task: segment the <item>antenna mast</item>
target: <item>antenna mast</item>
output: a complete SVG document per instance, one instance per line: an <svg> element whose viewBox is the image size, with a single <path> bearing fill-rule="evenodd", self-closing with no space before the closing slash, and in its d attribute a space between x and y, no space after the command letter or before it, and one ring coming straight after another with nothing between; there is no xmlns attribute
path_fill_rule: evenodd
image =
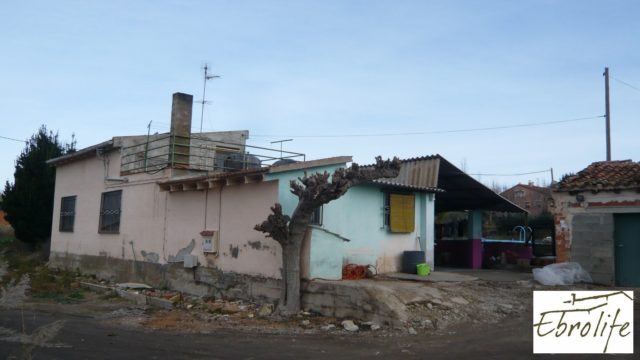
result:
<svg viewBox="0 0 640 360"><path fill-rule="evenodd" d="M204 106L209 102L207 101L206 100L206 89L207 81L212 79L219 78L221 77L217 75L209 75L208 72L208 64L205 63L204 68L203 66L204 71L203 86L203 96L201 102L200 100L201 106L201 116L200 129L200 133L202 133L203 128Z"/></svg>
<svg viewBox="0 0 640 360"><path fill-rule="evenodd" d="M293 139L283 139L285 140L271 141L271 144L279 143L280 145L280 159L282 159L283 154L283 150L282 143L285 142L293 141Z"/></svg>

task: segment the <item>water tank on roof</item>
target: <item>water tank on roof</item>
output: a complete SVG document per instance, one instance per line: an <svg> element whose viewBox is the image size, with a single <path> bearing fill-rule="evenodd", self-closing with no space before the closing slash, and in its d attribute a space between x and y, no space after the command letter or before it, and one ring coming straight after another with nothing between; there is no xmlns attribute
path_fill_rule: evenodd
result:
<svg viewBox="0 0 640 360"><path fill-rule="evenodd" d="M292 159L280 159L272 164L272 166L277 166L290 164L295 163L297 163L297 161Z"/></svg>
<svg viewBox="0 0 640 360"><path fill-rule="evenodd" d="M257 157L253 155L246 153L237 153L229 155L225 158L224 165L225 171L236 171L248 169L257 169L261 168L261 160Z"/></svg>

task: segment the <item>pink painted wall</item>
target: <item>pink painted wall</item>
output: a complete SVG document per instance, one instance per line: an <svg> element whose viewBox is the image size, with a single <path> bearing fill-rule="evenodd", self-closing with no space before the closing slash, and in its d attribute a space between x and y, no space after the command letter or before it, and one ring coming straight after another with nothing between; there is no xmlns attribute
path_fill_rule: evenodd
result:
<svg viewBox="0 0 640 360"><path fill-rule="evenodd" d="M191 241L195 240L195 247L191 254L197 255L201 264L227 271L253 275L258 275L280 279L281 255L279 244L253 229L254 225L264 221L269 214L270 208L277 200L277 181L251 184L232 185L206 190L168 193L166 243L165 254L176 254L182 249L190 245ZM219 254L205 254L202 250L202 237L200 233L204 229L219 231Z"/></svg>
<svg viewBox="0 0 640 360"><path fill-rule="evenodd" d="M155 262L163 264L175 259L181 249L187 248L193 242L193 248L190 253L199 257L200 265L214 267L226 271L280 278L281 254L279 245L253 229L254 225L264 220L277 199L277 181L231 185L217 189L168 193L160 191L157 181L168 179L168 170L155 174L137 174L127 175L128 182L105 181L104 161L93 156L88 158L57 166L51 249L58 257L67 254L80 255L105 256L128 260ZM98 234L101 193L113 190L122 190L120 230L118 234ZM59 232L59 222L61 197L77 195L74 232ZM205 229L220 231L220 250L218 255L205 255L202 250L202 239L200 232ZM108 153L108 177L120 177L120 155L117 150Z"/></svg>
<svg viewBox="0 0 640 360"><path fill-rule="evenodd" d="M120 158L118 151L111 151L106 157L108 165L106 174L103 160L94 157L62 165L57 167L53 216L51 250L55 252L88 255L117 257L123 259L134 259L134 249L152 246L156 239L162 235L162 215L165 195L154 191L156 181L163 178L162 172L153 176L145 174L128 177L130 181L126 183L121 182L105 181L105 176L119 177ZM105 191L122 190L122 208L120 234L98 234L101 194ZM76 202L74 232L59 232L59 222L61 197L77 195Z"/></svg>

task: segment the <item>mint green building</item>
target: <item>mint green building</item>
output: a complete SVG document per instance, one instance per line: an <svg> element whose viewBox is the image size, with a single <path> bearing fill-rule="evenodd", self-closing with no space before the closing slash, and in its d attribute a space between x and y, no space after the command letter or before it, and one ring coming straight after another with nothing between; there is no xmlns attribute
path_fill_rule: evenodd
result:
<svg viewBox="0 0 640 360"><path fill-rule="evenodd" d="M434 266L434 194L442 191L434 186L437 182L438 163L434 157L416 159L404 160L398 177L394 179L385 179L353 187L343 196L317 210L304 242L302 253L302 273L304 278L341 279L343 266L348 264L371 265L380 273L400 272L404 251L425 251L424 261ZM329 172L346 167L352 158L344 156L272 167L265 176L267 180L278 180L278 201L282 206L285 214L291 215L299 199L289 191L289 181L301 177L306 173Z"/></svg>

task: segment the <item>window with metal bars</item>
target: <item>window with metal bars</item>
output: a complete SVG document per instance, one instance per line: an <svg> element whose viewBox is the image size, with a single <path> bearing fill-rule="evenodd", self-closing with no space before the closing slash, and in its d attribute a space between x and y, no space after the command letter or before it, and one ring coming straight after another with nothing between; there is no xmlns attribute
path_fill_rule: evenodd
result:
<svg viewBox="0 0 640 360"><path fill-rule="evenodd" d="M76 196L61 197L60 219L59 224L59 232L73 232L75 215Z"/></svg>
<svg viewBox="0 0 640 360"><path fill-rule="evenodd" d="M409 233L414 231L415 227L415 194L388 193L384 193L384 202L383 206L384 222L384 226L388 228L390 232L397 233Z"/></svg>
<svg viewBox="0 0 640 360"><path fill-rule="evenodd" d="M116 191L104 192L102 194L100 212L99 233L119 233L120 222L122 189Z"/></svg>

